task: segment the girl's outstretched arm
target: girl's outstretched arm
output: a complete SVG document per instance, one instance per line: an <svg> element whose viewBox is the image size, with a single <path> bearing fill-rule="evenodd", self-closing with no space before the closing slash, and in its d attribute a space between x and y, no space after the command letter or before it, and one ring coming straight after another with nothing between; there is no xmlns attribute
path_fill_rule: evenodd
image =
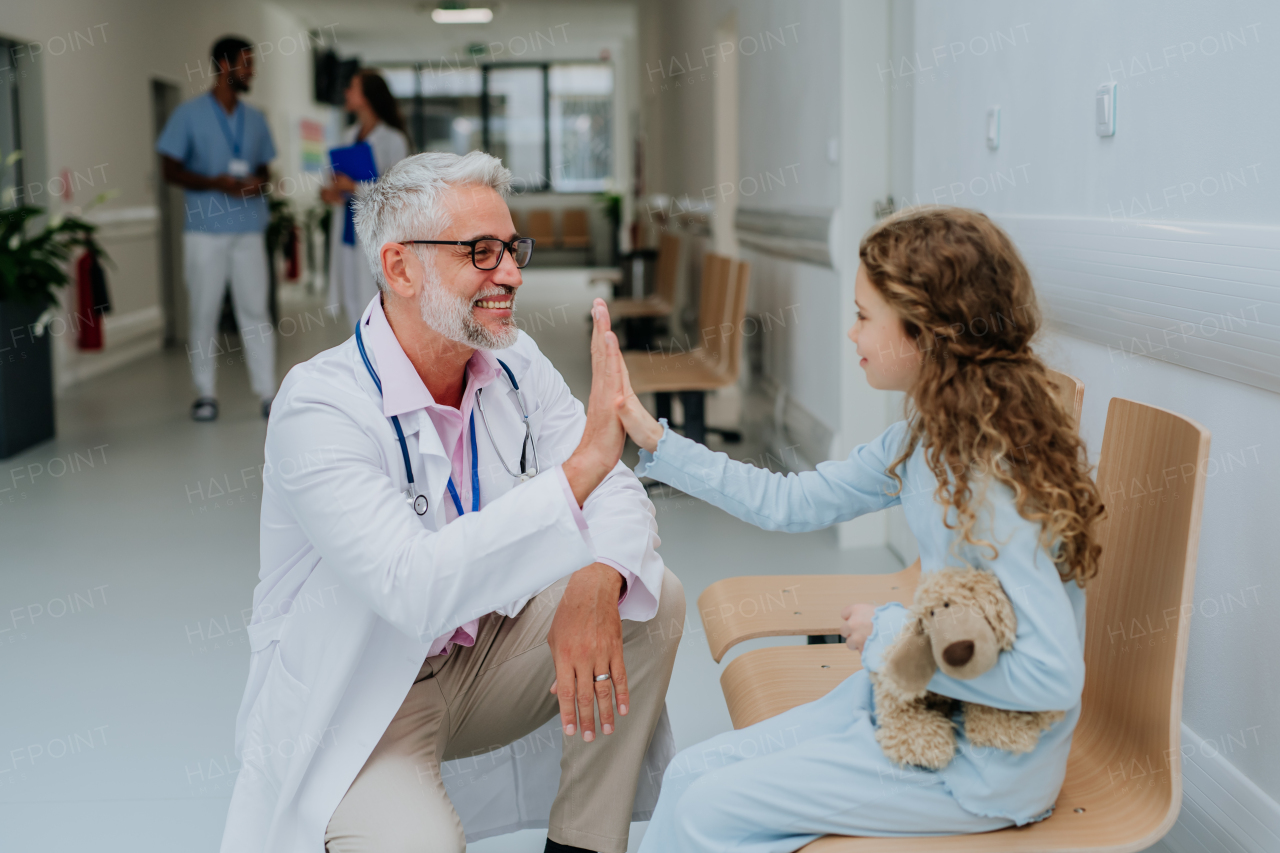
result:
<svg viewBox="0 0 1280 853"><path fill-rule="evenodd" d="M624 427L641 448L641 463L635 472L668 484L716 506L745 521L765 529L798 532L815 530L899 503L895 481L884 472L896 456L906 423L895 424L873 442L855 448L847 460L821 462L816 471L785 475L739 462L673 432L645 411L625 379L626 399L619 411Z"/></svg>

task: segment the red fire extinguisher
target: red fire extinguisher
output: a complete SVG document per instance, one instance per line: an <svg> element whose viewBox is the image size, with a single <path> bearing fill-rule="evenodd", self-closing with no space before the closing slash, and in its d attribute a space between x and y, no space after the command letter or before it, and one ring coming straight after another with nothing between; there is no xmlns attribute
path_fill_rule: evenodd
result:
<svg viewBox="0 0 1280 853"><path fill-rule="evenodd" d="M83 350L97 350L103 348L102 315L110 311L111 307L104 271L96 254L87 249L78 260L76 268L77 277L77 306L74 326L77 331L77 347Z"/></svg>

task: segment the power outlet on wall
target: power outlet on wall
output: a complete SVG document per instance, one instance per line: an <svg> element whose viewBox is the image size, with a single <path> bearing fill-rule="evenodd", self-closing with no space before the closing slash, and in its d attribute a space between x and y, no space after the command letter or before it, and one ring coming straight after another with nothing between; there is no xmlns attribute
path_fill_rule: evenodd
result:
<svg viewBox="0 0 1280 853"><path fill-rule="evenodd" d="M1116 127L1116 93L1117 85L1114 81L1100 85L1097 91L1095 101L1095 127L1097 135L1101 137L1107 137L1114 136Z"/></svg>

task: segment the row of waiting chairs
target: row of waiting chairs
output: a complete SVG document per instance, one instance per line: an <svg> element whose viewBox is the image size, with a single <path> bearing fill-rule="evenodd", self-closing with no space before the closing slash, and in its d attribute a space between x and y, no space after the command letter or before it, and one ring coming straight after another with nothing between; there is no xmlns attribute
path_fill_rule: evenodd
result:
<svg viewBox="0 0 1280 853"><path fill-rule="evenodd" d="M536 209L525 212L512 211L512 215L519 233L523 236L535 238L537 247L545 249L557 248L564 249L587 249L591 242L587 209L578 208L568 208L561 211L561 230L557 233L553 211L544 209Z"/></svg>
<svg viewBox="0 0 1280 853"><path fill-rule="evenodd" d="M1173 412L1115 397L1109 405L1096 478L1109 505L1097 534L1103 550L1099 571L1087 588L1084 706L1073 737L1066 777L1051 817L1035 824L981 834L934 837L858 838L827 836L803 848L808 853L902 853L909 851L1060 853L1089 850L1115 853L1144 849L1165 835L1179 815L1182 789L1180 739L1182 692L1193 599L1197 547L1211 435L1202 426ZM901 572L875 575L750 576L724 579L708 587L697 601L712 656L718 662L730 647L747 639L769 636L834 634L841 626L840 609L849 602L911 602L922 571L919 560ZM723 669L721 683L734 727L742 728L821 697L862 667L860 655L839 644L763 648L742 654ZM1070 376L1055 373L1063 409L1078 423L1084 385ZM1170 632L1168 641L1144 643L1132 639L1154 621ZM1156 775L1119 791L1115 779L1151 772ZM748 617L740 602L782 600L778 608L754 608ZM1154 481L1164 482L1159 496L1128 484Z"/></svg>
<svg viewBox="0 0 1280 853"><path fill-rule="evenodd" d="M704 257L697 329L693 333L664 342L663 346L623 352L633 389L638 393L655 392L657 416L671 418L672 394L680 394L684 417L681 428L686 436L703 443L708 431L720 432L728 441L739 440L739 434L732 430L714 430L705 424L705 397L708 392L736 384L742 368L742 340L751 264L709 252ZM626 320L674 313L674 279L679 250L678 238L666 236L658 258L658 289L652 297L636 300L615 300L610 306L611 318Z"/></svg>

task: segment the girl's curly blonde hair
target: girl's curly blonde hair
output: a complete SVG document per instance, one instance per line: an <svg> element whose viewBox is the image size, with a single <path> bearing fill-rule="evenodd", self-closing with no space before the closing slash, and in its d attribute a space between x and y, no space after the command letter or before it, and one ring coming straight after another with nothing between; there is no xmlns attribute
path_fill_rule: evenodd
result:
<svg viewBox="0 0 1280 853"><path fill-rule="evenodd" d="M888 470L902 488L899 470L921 442L937 483L935 500L956 510L957 541L996 548L995 544L974 538L974 528L983 495L973 490L988 474L1014 491L1016 509L1024 519L1041 524L1040 543L1052 553L1063 581L1074 580L1081 587L1097 573L1100 549L1092 530L1105 511L1071 413L1061 408L1052 379L1030 344L1042 323L1029 273L1008 236L982 213L952 206L901 211L877 224L860 242L859 256L871 283L902 319L905 333L917 342L922 355L921 370L909 393L909 434L906 447Z"/></svg>

